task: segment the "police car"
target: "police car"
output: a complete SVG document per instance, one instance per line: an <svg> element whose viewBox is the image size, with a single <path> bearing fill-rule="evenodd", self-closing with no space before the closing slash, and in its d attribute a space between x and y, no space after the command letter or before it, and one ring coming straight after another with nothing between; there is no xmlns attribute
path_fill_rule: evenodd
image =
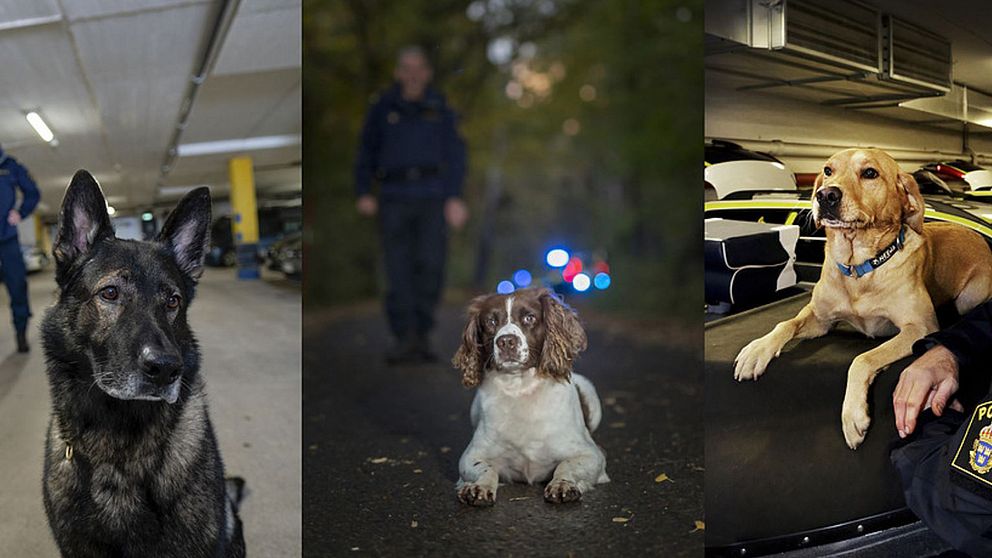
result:
<svg viewBox="0 0 992 558"><path fill-rule="evenodd" d="M611 269L605 251L571 251L563 246L554 246L546 251L543 262L539 265L518 269L497 283L496 292L500 294L509 294L520 288L541 285L552 289L560 294L570 294L574 293L590 295L609 289L613 281Z"/></svg>
<svg viewBox="0 0 992 558"><path fill-rule="evenodd" d="M838 420L846 387L847 370L854 358L881 343L842 326L825 336L787 347L758 382L737 383L733 378L734 359L743 346L771 330L778 322L795 316L808 301L824 259L825 234L811 223L811 187L798 185L794 174L780 161L767 154L754 153L726 141L707 145L705 216L707 220L707 321L705 333L705 389L707 556L748 556L772 554L787 556L935 556L949 549L907 509L898 476L889 460L891 445L897 439L891 397L900 373L913 359L902 359L877 376L870 395L872 425L863 445L855 452L846 447ZM983 170L954 162L962 177L948 175L951 161L925 167L916 175L926 198L926 220L956 223L978 232L992 245L992 207L981 172L965 180L964 174ZM734 294L757 294L755 298L735 305L710 298L727 292L732 283ZM740 289L749 278L770 283L771 287ZM771 277L750 272L764 264L773 265ZM724 242L735 234L750 235L746 242ZM736 224L742 232L719 235ZM749 261L749 265L736 265L734 257ZM769 241L753 240L765 232Z"/></svg>

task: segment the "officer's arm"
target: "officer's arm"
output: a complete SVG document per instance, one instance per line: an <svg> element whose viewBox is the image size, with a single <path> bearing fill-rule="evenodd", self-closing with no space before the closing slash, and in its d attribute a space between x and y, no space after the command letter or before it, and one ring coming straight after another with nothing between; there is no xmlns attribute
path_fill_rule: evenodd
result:
<svg viewBox="0 0 992 558"><path fill-rule="evenodd" d="M980 305L964 315L959 322L950 327L932 334L921 340L914 347L914 353L924 352L936 344L942 344L954 354L962 368L984 360L992 353L992 301Z"/></svg>
<svg viewBox="0 0 992 558"><path fill-rule="evenodd" d="M379 125L380 120L379 116L380 106L377 102L367 113L361 134L359 151L354 168L355 186L356 196L361 196L371 193L372 180L378 163L381 140Z"/></svg>
<svg viewBox="0 0 992 558"><path fill-rule="evenodd" d="M957 360L959 370L968 372L960 374L961 391L970 391L971 387L984 391L992 378L992 369L984 364L992 355L992 301L980 305L964 315L959 322L950 327L932 334L914 344L913 351L918 357L938 343L952 352Z"/></svg>
<svg viewBox="0 0 992 558"><path fill-rule="evenodd" d="M445 111L445 122L444 161L445 169L443 175L445 198L460 197L467 166L467 156L465 143L457 131L457 116L450 108Z"/></svg>
<svg viewBox="0 0 992 558"><path fill-rule="evenodd" d="M40 193L35 182L27 170L19 164L17 166L17 186L21 191L23 198L19 210L22 219L26 218L33 212L39 201L40 197Z"/></svg>

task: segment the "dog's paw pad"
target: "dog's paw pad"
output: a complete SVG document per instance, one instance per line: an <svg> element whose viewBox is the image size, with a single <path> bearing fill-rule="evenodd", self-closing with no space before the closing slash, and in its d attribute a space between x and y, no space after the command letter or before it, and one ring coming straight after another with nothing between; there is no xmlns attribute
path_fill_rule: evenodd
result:
<svg viewBox="0 0 992 558"><path fill-rule="evenodd" d="M465 484L458 489L458 500L464 504L475 506L494 506L496 493L492 488L477 484Z"/></svg>
<svg viewBox="0 0 992 558"><path fill-rule="evenodd" d="M544 498L547 502L559 504L562 503L575 502L580 500L582 495L577 485L571 481L563 480L552 480L546 487L544 491Z"/></svg>

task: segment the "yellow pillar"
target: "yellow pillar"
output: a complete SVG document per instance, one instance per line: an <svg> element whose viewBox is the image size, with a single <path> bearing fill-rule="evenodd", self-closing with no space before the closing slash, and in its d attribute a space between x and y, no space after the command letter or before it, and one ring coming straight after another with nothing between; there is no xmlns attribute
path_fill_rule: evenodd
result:
<svg viewBox="0 0 992 558"><path fill-rule="evenodd" d="M35 212L32 216L34 224L36 247L44 253L50 253L50 244L48 236L48 232L38 212Z"/></svg>
<svg viewBox="0 0 992 558"><path fill-rule="evenodd" d="M242 279L256 279L260 276L256 256L259 237L256 198L252 159L248 157L236 157L229 161L230 198L232 209L232 225L238 258L238 277Z"/></svg>

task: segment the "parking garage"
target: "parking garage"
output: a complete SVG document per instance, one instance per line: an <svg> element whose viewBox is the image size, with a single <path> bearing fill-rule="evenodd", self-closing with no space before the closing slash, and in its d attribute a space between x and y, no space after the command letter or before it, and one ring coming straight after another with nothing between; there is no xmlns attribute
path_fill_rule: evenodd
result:
<svg viewBox="0 0 992 558"><path fill-rule="evenodd" d="M76 169L88 169L100 181L118 237L151 240L178 199L196 187L209 186L213 201L212 245L189 321L200 342L211 415L228 474L245 477L250 492L240 511L251 555L287 556L300 554L300 373L301 83L300 2L257 0L198 1L168 0L134 3L100 0L78 2L19 0L0 7L0 146L30 171L41 193L39 206L17 229L25 259L33 317L28 328L29 353L16 353L11 319L0 318L0 493L0 556L47 556L57 554L42 506L42 453L49 416L49 394L37 325L56 294L51 249L63 191Z"/></svg>

